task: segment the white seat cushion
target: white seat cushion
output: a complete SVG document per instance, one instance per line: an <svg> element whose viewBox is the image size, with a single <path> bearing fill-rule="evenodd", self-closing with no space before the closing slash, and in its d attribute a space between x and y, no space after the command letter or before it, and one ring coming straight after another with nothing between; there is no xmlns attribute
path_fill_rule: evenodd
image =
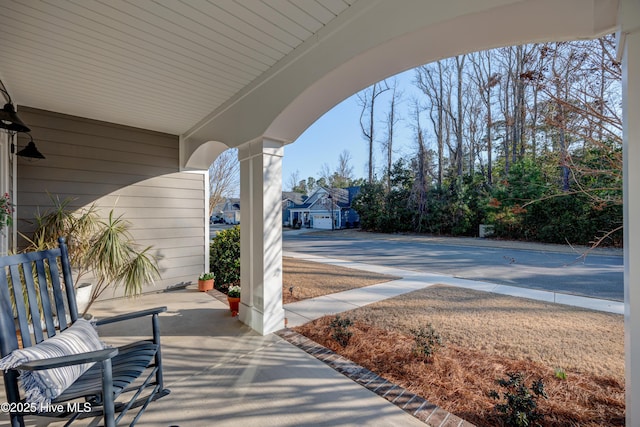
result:
<svg viewBox="0 0 640 427"><path fill-rule="evenodd" d="M0 360L0 369L4 370L13 369L27 362L77 354L104 349L105 345L100 340L94 326L84 319L78 319L75 323L62 332L31 347L15 350ZM95 363L90 363L36 371L30 371L20 370L20 377L25 393L25 397L28 403L33 403L41 407L46 406L72 384L87 370Z"/></svg>

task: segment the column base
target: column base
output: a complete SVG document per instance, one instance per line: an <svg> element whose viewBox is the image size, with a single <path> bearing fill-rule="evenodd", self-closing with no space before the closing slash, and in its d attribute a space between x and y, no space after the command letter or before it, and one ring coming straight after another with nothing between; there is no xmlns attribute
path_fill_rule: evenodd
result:
<svg viewBox="0 0 640 427"><path fill-rule="evenodd" d="M240 306L239 319L245 324L257 332L262 335L267 335L284 328L285 310L281 308L271 312L265 313L260 312L254 307L241 303Z"/></svg>

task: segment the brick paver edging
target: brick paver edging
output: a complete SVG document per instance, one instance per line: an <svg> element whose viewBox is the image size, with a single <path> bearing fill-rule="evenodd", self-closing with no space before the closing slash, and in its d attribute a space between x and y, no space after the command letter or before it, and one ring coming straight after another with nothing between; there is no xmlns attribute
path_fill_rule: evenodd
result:
<svg viewBox="0 0 640 427"><path fill-rule="evenodd" d="M277 335L328 365L337 371L389 401L428 425L434 427L474 427L474 425L442 409L423 398L408 391L390 382L371 371L341 356L329 349L290 329L286 328L275 333Z"/></svg>

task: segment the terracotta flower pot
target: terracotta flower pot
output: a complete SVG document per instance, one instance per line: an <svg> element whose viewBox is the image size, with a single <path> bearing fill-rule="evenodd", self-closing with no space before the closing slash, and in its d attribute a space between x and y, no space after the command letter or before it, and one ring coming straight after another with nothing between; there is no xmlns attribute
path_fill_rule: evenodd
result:
<svg viewBox="0 0 640 427"><path fill-rule="evenodd" d="M228 300L231 312L234 317L238 315L239 309L239 305L241 298L239 297L227 297Z"/></svg>
<svg viewBox="0 0 640 427"><path fill-rule="evenodd" d="M202 292L205 292L213 289L214 285L214 279L211 279L207 280L198 280L198 290Z"/></svg>

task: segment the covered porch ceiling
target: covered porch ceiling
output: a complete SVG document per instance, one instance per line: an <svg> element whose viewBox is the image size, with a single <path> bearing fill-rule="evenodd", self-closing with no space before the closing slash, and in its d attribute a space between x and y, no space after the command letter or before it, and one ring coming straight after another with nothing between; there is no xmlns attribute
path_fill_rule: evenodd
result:
<svg viewBox="0 0 640 427"><path fill-rule="evenodd" d="M356 0L270 1L194 1L184 2L173 0L145 1L66 1L2 0L0 19L0 51L2 58L0 72L17 104L179 135L184 134L226 102L237 96L248 86L349 7Z"/></svg>
<svg viewBox="0 0 640 427"><path fill-rule="evenodd" d="M182 136L181 168L205 168L212 159L193 155L205 142L216 141L216 152L265 136L288 144L322 114L349 95L388 76L436 59L485 48L524 42L592 37L616 30L618 0L410 0L286 0L134 1L67 0L63 1L1 0L0 27L0 75L16 104Z"/></svg>

